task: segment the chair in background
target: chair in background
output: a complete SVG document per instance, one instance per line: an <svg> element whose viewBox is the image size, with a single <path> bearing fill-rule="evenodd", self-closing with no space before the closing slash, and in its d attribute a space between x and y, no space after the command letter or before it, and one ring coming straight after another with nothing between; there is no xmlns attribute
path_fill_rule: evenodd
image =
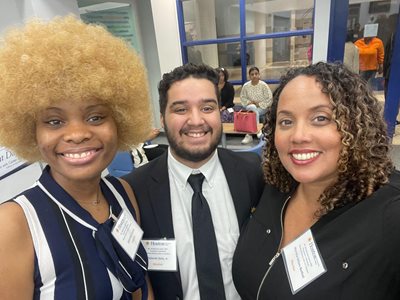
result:
<svg viewBox="0 0 400 300"><path fill-rule="evenodd" d="M114 176L115 177L120 177L129 173L134 169L133 161L132 160L131 153L127 151L123 151L117 153L112 161L107 168L110 175Z"/></svg>
<svg viewBox="0 0 400 300"><path fill-rule="evenodd" d="M261 136L258 144L250 148L240 149L233 149L233 151L238 152L253 152L257 154L262 158L262 150L266 142L263 138L263 136Z"/></svg>

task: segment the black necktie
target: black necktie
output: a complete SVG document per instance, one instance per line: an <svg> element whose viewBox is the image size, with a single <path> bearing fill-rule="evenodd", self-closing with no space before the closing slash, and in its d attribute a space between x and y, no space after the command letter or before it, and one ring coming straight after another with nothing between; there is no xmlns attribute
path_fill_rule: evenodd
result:
<svg viewBox="0 0 400 300"><path fill-rule="evenodd" d="M202 193L202 184L204 179L204 175L200 173L195 175L190 175L188 181L194 191L192 199L192 215L193 233L195 256L196 265L200 296L201 300L219 300L225 299L225 294L223 281L215 233L210 210L207 202Z"/></svg>

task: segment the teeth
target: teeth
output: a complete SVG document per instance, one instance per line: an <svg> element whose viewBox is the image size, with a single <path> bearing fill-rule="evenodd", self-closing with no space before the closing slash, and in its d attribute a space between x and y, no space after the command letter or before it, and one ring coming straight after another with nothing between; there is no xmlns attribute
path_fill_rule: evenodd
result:
<svg viewBox="0 0 400 300"><path fill-rule="evenodd" d="M310 153L306 153L294 154L293 152L292 156L297 160L303 160L301 161L308 160L314 158L319 155L319 152L314 152Z"/></svg>
<svg viewBox="0 0 400 300"><path fill-rule="evenodd" d="M88 152L76 153L65 153L64 156L70 158L77 159L84 158L88 156L93 152L91 151L86 151Z"/></svg>
<svg viewBox="0 0 400 300"><path fill-rule="evenodd" d="M188 136L197 138L198 137L204 136L206 134L203 132L199 133L195 132L188 132L187 134Z"/></svg>

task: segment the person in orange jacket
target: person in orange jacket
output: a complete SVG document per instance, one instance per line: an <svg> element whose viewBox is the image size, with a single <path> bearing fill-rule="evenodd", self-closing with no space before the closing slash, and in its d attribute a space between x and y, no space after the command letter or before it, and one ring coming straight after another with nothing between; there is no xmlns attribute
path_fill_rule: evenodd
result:
<svg viewBox="0 0 400 300"><path fill-rule="evenodd" d="M376 73L382 74L383 70L384 52L384 48L382 40L377 37L366 37L359 39L355 42L355 46L359 49L359 64L360 73L361 77L368 81L375 77Z"/></svg>

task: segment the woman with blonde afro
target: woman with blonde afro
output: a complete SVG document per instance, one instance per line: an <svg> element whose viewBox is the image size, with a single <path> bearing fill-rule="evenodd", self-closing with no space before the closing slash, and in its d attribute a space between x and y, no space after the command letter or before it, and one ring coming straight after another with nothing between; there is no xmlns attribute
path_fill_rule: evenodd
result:
<svg viewBox="0 0 400 300"><path fill-rule="evenodd" d="M100 26L85 24L72 16L55 18L48 22L33 19L23 27L9 30L0 46L0 145L7 147L22 159L30 162L41 161L47 164L41 176L33 186L13 199L0 205L0 299L153 299L152 290L146 285L147 255L140 241L142 232L135 220L140 223L138 208L133 192L126 182L110 176L102 178L101 174L111 161L118 150L129 150L131 146L145 139L151 130L149 96L145 70L138 56L127 43L113 36Z"/></svg>

